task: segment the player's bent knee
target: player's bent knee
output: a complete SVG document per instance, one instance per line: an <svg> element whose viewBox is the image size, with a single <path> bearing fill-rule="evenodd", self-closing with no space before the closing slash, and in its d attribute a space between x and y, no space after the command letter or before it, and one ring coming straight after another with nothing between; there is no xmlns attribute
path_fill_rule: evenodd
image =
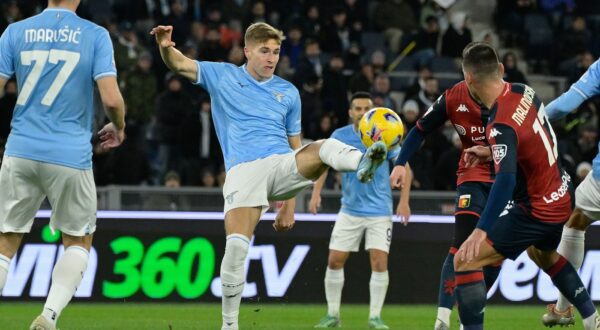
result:
<svg viewBox="0 0 600 330"><path fill-rule="evenodd" d="M84 236L74 236L63 233L62 234L62 239L64 247L67 248L71 246L79 246L84 248L89 251L91 248L92 243L93 239L93 234L86 235Z"/></svg>
<svg viewBox="0 0 600 330"><path fill-rule="evenodd" d="M571 216L565 225L566 227L576 229L581 231L585 231L589 226L592 222L592 220L587 217L583 212L581 209L577 208L576 207Z"/></svg>

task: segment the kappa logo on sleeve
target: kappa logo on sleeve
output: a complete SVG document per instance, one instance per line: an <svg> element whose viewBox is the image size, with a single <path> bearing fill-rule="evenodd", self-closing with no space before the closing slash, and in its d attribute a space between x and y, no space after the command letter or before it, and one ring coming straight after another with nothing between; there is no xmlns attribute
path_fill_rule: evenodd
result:
<svg viewBox="0 0 600 330"><path fill-rule="evenodd" d="M503 144L499 144L497 145L492 145L491 149L494 161L497 164L499 164L507 154L507 145Z"/></svg>
<svg viewBox="0 0 600 330"><path fill-rule="evenodd" d="M496 137L497 136L502 135L502 133L495 128L492 128L490 132L489 137L491 139Z"/></svg>

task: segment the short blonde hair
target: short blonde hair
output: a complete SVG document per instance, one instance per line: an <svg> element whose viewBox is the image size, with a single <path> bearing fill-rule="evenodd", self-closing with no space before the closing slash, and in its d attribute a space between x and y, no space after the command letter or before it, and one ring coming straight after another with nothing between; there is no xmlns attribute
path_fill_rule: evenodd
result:
<svg viewBox="0 0 600 330"><path fill-rule="evenodd" d="M261 23L254 23L247 28L244 39L246 45L250 44L263 43L268 41L272 39L281 44L285 37L282 31L276 29L269 24L260 22Z"/></svg>

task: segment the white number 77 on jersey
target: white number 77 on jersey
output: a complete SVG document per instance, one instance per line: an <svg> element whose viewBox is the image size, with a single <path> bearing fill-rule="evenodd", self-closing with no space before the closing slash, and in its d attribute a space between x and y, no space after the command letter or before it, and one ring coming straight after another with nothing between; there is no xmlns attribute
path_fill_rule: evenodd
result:
<svg viewBox="0 0 600 330"><path fill-rule="evenodd" d="M65 63L52 83L41 101L42 105L51 106L59 92L63 87L66 81L73 71L80 58L80 53L70 51L51 49L50 51L40 50L24 51L20 52L22 65L30 66L34 62L33 66L23 85L17 100L17 105L25 105L38 82L42 72L47 62L53 64L58 64L59 61L64 61Z"/></svg>

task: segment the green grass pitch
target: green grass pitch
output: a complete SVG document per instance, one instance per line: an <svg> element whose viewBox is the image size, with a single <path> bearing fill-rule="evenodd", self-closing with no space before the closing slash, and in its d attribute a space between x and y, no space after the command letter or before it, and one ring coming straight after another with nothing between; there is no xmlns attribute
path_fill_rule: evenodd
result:
<svg viewBox="0 0 600 330"><path fill-rule="evenodd" d="M203 304L113 303L76 303L71 304L62 315L58 325L61 330L98 329L146 329L169 330L192 329L220 329L220 304ZM270 304L244 303L242 307L240 318L240 329L279 329L283 330L302 329L311 329L326 312L326 305ZM542 305L537 306L527 305L492 305L486 309L486 329L505 329L509 330L526 329L545 329L539 319L546 308ZM432 330L437 307L432 305L385 305L381 315L391 329ZM0 302L0 329L26 329L35 316L40 313L44 303ZM342 329L367 329L368 305L341 305ZM575 327L569 329L583 329L579 317ZM453 320L452 329L458 329L457 321Z"/></svg>

